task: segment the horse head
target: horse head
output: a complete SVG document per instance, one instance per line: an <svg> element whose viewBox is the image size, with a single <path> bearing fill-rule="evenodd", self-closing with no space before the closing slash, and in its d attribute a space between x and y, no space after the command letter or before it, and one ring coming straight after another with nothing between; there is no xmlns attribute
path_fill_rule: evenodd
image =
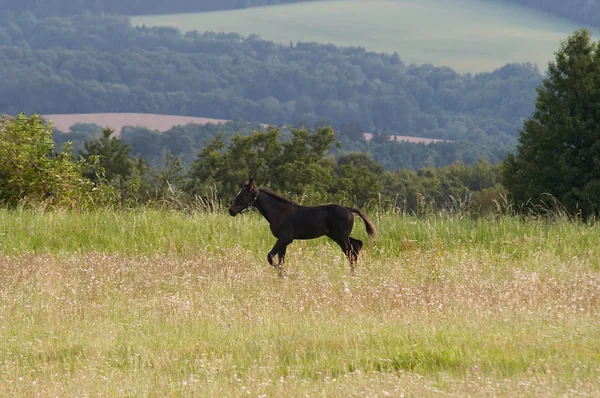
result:
<svg viewBox="0 0 600 398"><path fill-rule="evenodd" d="M258 189L256 187L252 178L250 178L243 181L240 190L237 195L234 199L229 209L229 214L234 217L238 214L250 208L254 204L259 193Z"/></svg>

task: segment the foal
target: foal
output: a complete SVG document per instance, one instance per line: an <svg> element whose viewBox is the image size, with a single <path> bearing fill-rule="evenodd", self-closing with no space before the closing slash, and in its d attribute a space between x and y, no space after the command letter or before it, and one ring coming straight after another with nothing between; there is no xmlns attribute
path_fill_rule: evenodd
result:
<svg viewBox="0 0 600 398"><path fill-rule="evenodd" d="M268 189L257 189L251 177L243 182L240 190L229 209L229 215L234 216L254 206L260 212L269 223L272 234L278 239L274 246L267 256L268 262L277 269L282 276L287 246L295 239L311 239L326 236L330 238L338 244L350 262L353 273L363 241L350 237L353 227L355 213L361 217L365 223L368 236L375 236L375 227L364 212L358 209L332 204L311 207L300 205ZM273 258L277 254L279 263L274 263Z"/></svg>

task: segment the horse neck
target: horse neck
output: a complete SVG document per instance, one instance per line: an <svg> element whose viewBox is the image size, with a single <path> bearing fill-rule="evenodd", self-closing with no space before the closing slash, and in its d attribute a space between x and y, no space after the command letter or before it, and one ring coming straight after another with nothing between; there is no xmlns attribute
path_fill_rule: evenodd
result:
<svg viewBox="0 0 600 398"><path fill-rule="evenodd" d="M265 218L269 223L273 222L277 215L285 213L288 208L295 205L291 203L285 203L273 197L268 193L264 191L259 191L256 201L255 206L257 209Z"/></svg>

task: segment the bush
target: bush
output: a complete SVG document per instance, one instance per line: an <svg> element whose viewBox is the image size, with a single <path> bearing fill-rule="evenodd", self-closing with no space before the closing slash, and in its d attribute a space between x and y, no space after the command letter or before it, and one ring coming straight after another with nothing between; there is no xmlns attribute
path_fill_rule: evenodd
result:
<svg viewBox="0 0 600 398"><path fill-rule="evenodd" d="M38 205L42 204L52 207L75 208L106 205L116 200L116 194L113 189L101 183L95 183L83 176L83 172L90 167L89 163L82 160L76 161L72 160L70 143L66 143L62 151L54 154L54 142L52 138L52 127L46 124L39 115L26 116L22 113L15 117L0 117L0 203L6 206L13 207L20 204Z"/></svg>

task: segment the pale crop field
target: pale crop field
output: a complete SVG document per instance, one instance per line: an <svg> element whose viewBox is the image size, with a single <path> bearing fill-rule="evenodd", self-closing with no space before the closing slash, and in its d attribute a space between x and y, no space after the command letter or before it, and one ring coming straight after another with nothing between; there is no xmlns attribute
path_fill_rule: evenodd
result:
<svg viewBox="0 0 600 398"><path fill-rule="evenodd" d="M372 51L392 53L396 51L406 63L425 64L431 63L437 66L449 66L460 72L488 72L512 62L529 62L537 64L543 72L559 47L561 41L583 26L540 11L498 1L460 0L333 0L219 12L148 16L139 16L131 18L133 25L160 26L172 26L184 31L238 32L244 36L257 33L261 38L285 44L303 42L331 43L340 46L360 46Z"/></svg>
<svg viewBox="0 0 600 398"><path fill-rule="evenodd" d="M361 396L596 396L600 395L600 228L563 219L522 221L512 217L474 220L467 217L439 215L417 218L395 214L370 214L379 234L362 253L356 273L352 276L338 248L325 238L293 243L287 251L287 277L282 280L266 262L266 253L273 243L266 221L252 213L233 218L223 213L186 213L146 210L127 212L51 213L0 210L0 390L3 396ZM365 239L364 225L357 220L353 236Z"/></svg>

